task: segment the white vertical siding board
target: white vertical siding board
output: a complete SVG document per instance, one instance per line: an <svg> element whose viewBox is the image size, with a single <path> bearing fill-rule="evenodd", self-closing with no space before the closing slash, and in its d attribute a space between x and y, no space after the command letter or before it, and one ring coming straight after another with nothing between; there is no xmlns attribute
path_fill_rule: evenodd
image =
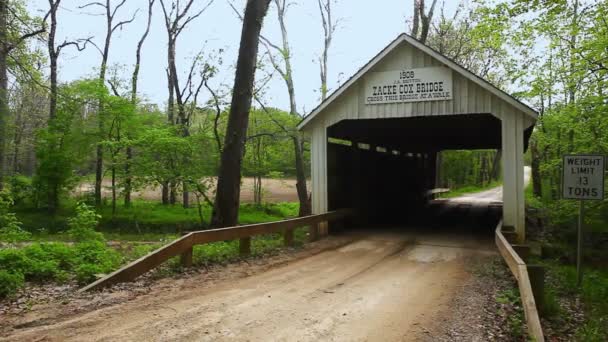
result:
<svg viewBox="0 0 608 342"><path fill-rule="evenodd" d="M512 112L517 120L516 131L516 165L515 163L516 171L516 182L517 186L516 191L517 198L516 199L516 209L517 215L516 230L521 244L524 242L526 233L525 226L525 213L524 182L524 137L525 123L524 114L519 112Z"/></svg>

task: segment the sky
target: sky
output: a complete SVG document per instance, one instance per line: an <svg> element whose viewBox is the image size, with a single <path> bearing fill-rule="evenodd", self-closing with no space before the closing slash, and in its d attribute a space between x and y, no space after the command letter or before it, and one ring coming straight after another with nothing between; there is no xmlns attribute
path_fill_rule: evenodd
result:
<svg viewBox="0 0 608 342"><path fill-rule="evenodd" d="M339 19L339 26L335 34L329 56L328 84L330 91L334 90L401 33L408 30L414 0L336 0L333 16ZM210 83L212 87L228 89L232 86L240 39L241 23L226 0L215 0L207 10L187 27L177 42L177 63L181 78L184 82L193 56L202 51L207 55L212 55L223 49L223 63L218 74ZM320 101L320 76L318 59L323 49L323 33L317 0L300 0L289 7L287 14L287 26L292 54L297 106L301 114L309 113ZM151 30L143 49L139 89L141 97L164 108L167 99L166 60L167 37L160 0L156 0ZM135 21L114 34L110 51L109 64L117 67L126 83L132 72L137 42L145 29L147 17L147 0L128 0L117 15L117 21L129 19L139 7ZM90 0L63 0L58 16L59 27L56 42L92 37L97 46L102 46L105 35L105 16L91 15L101 12L94 7L78 9ZM101 55L93 46L81 52L66 47L60 58L59 81L66 82L85 77L93 77L98 73ZM277 108L288 109L289 105L288 95L283 81L276 76L268 85L264 95L266 104ZM280 34L275 7L272 3L261 33L273 42L280 43ZM30 11L42 16L48 8L48 0L29 0L28 5ZM444 4L446 15L454 12L459 1L446 0ZM190 13L195 13L208 2L196 0ZM244 8L246 0L233 0L237 8ZM205 102L210 96L204 92L198 102ZM436 15L441 11L441 1L437 6ZM258 72L258 78L265 74ZM260 45L260 53L265 50Z"/></svg>

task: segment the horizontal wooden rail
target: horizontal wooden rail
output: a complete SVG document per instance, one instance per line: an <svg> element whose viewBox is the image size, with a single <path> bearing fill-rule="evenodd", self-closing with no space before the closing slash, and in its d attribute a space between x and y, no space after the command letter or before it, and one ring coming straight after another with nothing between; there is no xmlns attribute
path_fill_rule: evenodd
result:
<svg viewBox="0 0 608 342"><path fill-rule="evenodd" d="M191 264L192 252L192 247L200 244L237 239L245 239L253 236L281 232L285 232L286 244L291 244L290 230L304 226L311 226L311 238L316 238L319 230L318 226L322 223L344 219L354 212L350 209L343 209L325 214L307 216L279 221L208 230L192 232L130 263L110 274L84 287L79 291L86 291L98 289L122 282L129 282L175 256L182 255L182 262L187 265Z"/></svg>
<svg viewBox="0 0 608 342"><path fill-rule="evenodd" d="M526 264L516 252L509 242L502 233L502 220L496 228L495 239L499 251L518 283L519 290L528 330L530 336L537 342L543 342L545 341L535 300Z"/></svg>
<svg viewBox="0 0 608 342"><path fill-rule="evenodd" d="M430 189L425 192L425 196L430 197L440 194L442 194L447 193L451 191L449 188L433 188L435 189Z"/></svg>

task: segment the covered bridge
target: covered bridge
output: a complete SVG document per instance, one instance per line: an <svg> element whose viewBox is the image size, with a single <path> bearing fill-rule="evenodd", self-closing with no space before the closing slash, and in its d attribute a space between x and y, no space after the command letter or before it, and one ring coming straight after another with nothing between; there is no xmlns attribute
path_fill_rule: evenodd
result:
<svg viewBox="0 0 608 342"><path fill-rule="evenodd" d="M537 117L534 110L441 54L406 34L401 34L314 110L297 127L311 138L312 184L312 198L313 214L319 214L341 208L355 208L360 220L374 222L381 219L400 219L416 212L426 201L424 193L435 187L436 161L437 152L450 149L502 149L503 185L503 225L514 227L521 241L525 238L524 187L523 155Z"/></svg>

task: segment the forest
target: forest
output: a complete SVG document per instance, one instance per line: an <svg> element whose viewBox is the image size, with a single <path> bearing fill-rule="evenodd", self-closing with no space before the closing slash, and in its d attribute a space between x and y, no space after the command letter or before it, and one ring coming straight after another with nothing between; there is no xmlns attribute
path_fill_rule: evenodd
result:
<svg viewBox="0 0 608 342"><path fill-rule="evenodd" d="M294 62L294 53L302 43L289 34L301 29L290 24L300 8L289 0L245 1L144 0L134 12L128 0L75 1L55 0L41 1L44 11L34 11L27 0L1 0L0 9L0 298L10 298L31 284L58 283L86 284L141 256L188 231L271 221L310 214L310 148L308 138L295 128L306 114L296 75L315 74L315 102L324 101L340 84L333 59L336 40L348 36L347 12L335 10L346 6L346 0L316 0L310 18L323 35L308 38L318 46L315 59L304 64ZM608 2L603 0L488 0L460 1L453 8L436 1L402 1L406 17L400 25L407 33L537 110L539 115L525 158L531 169L531 181L525 192L530 235L550 251L552 258L544 261L550 269L549 316L556 322L568 321L567 313L558 302L562 295L579 297L585 307L585 321L575 333L578 340L601 341L608 337L608 199L588 204L586 211L585 261L587 265L585 283L578 289L573 282L578 203L561 198L562 155L582 153L608 154L608 48ZM446 197L501 186L501 150L476 150L472 151L443 151L438 157L437 186L451 189ZM189 30L206 41L204 21L221 5L244 26L238 59L228 59L224 49L204 49L192 56L179 55L180 47L193 43L181 38ZM195 247L195 264L223 263L238 259L238 240ZM77 32L66 33L65 9L96 14L88 18L104 29L104 36L79 37ZM156 66L153 78L166 90L161 105L142 94L142 71L152 53L162 55L165 64ZM74 63L72 55L95 50L96 67L81 78L68 81L61 74ZM120 39L125 34L136 38L128 53L132 56L130 65L112 63ZM253 239L253 254L262 255L281 246L278 235ZM289 200L270 200L269 184L280 184L293 194ZM164 51L145 50L155 29L165 38ZM306 232L296 230L296 240L302 245ZM239 201L244 192L251 192L251 200ZM266 36L269 24L276 34ZM238 40L224 43L238 47ZM229 73L229 84L221 80Z"/></svg>

